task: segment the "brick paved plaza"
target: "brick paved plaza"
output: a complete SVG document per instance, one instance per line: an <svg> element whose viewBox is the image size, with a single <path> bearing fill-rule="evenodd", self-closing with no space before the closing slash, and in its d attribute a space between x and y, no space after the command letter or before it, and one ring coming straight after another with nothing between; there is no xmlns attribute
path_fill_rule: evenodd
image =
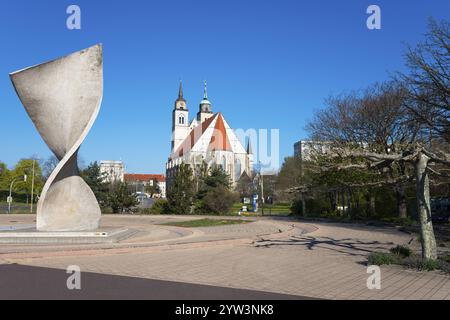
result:
<svg viewBox="0 0 450 320"><path fill-rule="evenodd" d="M281 218L246 218L254 221L250 223L215 227L187 228L159 225L172 221L179 221L200 218L184 216L103 216L103 227L125 226L136 231L134 236L115 244L71 245L0 245L0 265L17 264L24 266L65 269L70 265L78 265L85 272L158 280L174 281L190 284L209 285L230 288L246 289L314 298L339 299L450 299L450 277L439 272L420 272L391 266L381 267L381 290L369 290L366 285L367 277L366 256L373 250L388 249L398 244L406 244L417 249L419 245L412 235L401 232L393 228L316 222L305 223ZM33 224L34 215L1 215L0 225Z"/></svg>

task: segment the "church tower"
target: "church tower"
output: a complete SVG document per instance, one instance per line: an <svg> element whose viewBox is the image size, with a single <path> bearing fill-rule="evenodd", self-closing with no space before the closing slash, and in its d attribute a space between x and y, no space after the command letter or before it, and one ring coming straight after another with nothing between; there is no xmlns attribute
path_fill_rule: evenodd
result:
<svg viewBox="0 0 450 320"><path fill-rule="evenodd" d="M203 99L200 103L199 107L199 111L197 114L197 120L199 124L214 115L212 111L211 104L212 103L208 100L207 89L207 83L205 80L204 85L204 94Z"/></svg>
<svg viewBox="0 0 450 320"><path fill-rule="evenodd" d="M187 107L186 101L183 97L183 92L182 81L180 80L179 92L178 97L175 103L172 120L172 139L171 144L172 152L174 152L187 136L189 133L189 113Z"/></svg>

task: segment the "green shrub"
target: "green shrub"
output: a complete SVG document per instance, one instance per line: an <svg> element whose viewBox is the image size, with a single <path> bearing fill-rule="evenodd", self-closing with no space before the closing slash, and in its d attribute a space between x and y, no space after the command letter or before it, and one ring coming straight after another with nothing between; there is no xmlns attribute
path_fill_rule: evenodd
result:
<svg viewBox="0 0 450 320"><path fill-rule="evenodd" d="M203 215L207 214L206 209L205 209L203 201L199 200L195 200L193 204L193 206L192 213L196 215Z"/></svg>
<svg viewBox="0 0 450 320"><path fill-rule="evenodd" d="M203 206L206 213L215 214L226 214L230 213L230 211L233 205L240 197L235 193L223 186L219 185L219 186L209 189L203 199Z"/></svg>
<svg viewBox="0 0 450 320"><path fill-rule="evenodd" d="M168 213L168 204L167 200L161 199L157 199L153 204L151 208L153 214L164 214Z"/></svg>
<svg viewBox="0 0 450 320"><path fill-rule="evenodd" d="M391 249L390 248L390 253L379 252L375 252L371 253L368 257L368 265L386 265L395 264L403 266L411 269L415 269L421 271L427 271L440 270L446 273L450 274L450 256L448 255L438 258L438 260L425 260L418 256L414 254L408 247L404 246L397 246Z"/></svg>
<svg viewBox="0 0 450 320"><path fill-rule="evenodd" d="M397 255L390 253L376 252L372 252L368 257L368 264L371 265L383 265L398 264L400 259L399 259L398 255Z"/></svg>
<svg viewBox="0 0 450 320"><path fill-rule="evenodd" d="M291 206L290 210L291 209L292 214L297 215L301 215L303 214L302 209L302 201L298 199L297 199L292 202Z"/></svg>
<svg viewBox="0 0 450 320"><path fill-rule="evenodd" d="M113 213L117 213L134 212L139 209L136 208L138 201L126 182L115 182L110 184L108 195L107 193L106 200L107 206L111 207Z"/></svg>
<svg viewBox="0 0 450 320"><path fill-rule="evenodd" d="M410 226L415 224L416 222L416 221L408 217L408 218L390 217L385 217L380 220L389 223L395 224L403 226Z"/></svg>
<svg viewBox="0 0 450 320"><path fill-rule="evenodd" d="M405 246L399 245L398 245L395 247L390 249L390 252L393 254L400 255L398 256L404 257L408 257L412 255L412 253L411 249Z"/></svg>
<svg viewBox="0 0 450 320"><path fill-rule="evenodd" d="M422 265L422 270L430 271L440 269L440 264L438 260L423 260Z"/></svg>
<svg viewBox="0 0 450 320"><path fill-rule="evenodd" d="M440 260L447 263L450 263L450 255L447 255L439 257Z"/></svg>
<svg viewBox="0 0 450 320"><path fill-rule="evenodd" d="M430 271L435 270L440 268L440 266L439 261L435 260L423 260L421 257L417 256L413 256L403 259L403 260L401 264L409 268L416 269L420 271L424 270L425 271Z"/></svg>
<svg viewBox="0 0 450 320"><path fill-rule="evenodd" d="M141 214L154 215L167 214L168 212L168 204L166 200L162 199L157 199L153 204L151 208L146 208L140 209L139 213Z"/></svg>
<svg viewBox="0 0 450 320"><path fill-rule="evenodd" d="M326 218L338 220L341 220L345 218L342 216L342 212L338 210L331 210L331 209L324 212L322 212L322 216Z"/></svg>
<svg viewBox="0 0 450 320"><path fill-rule="evenodd" d="M439 262L439 269L448 274L450 274L450 262L448 261L442 260L438 260Z"/></svg>
<svg viewBox="0 0 450 320"><path fill-rule="evenodd" d="M140 208L138 212L140 214L145 215L149 215L153 214L151 210L151 208Z"/></svg>

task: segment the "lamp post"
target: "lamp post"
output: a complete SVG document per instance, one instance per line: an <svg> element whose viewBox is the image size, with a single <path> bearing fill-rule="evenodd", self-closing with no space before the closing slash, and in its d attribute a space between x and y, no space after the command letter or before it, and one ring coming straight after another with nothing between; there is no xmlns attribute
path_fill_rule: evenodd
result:
<svg viewBox="0 0 450 320"><path fill-rule="evenodd" d="M261 202L262 208L261 206L262 211L262 215L264 215L264 206L265 202L264 193L264 183L263 176L264 178L263 174L262 169L261 167L260 175L261 183Z"/></svg>
<svg viewBox="0 0 450 320"><path fill-rule="evenodd" d="M32 170L32 177L31 194L30 212L31 215L33 211L33 207L34 191L34 187L35 169L35 161L36 161L33 157Z"/></svg>
<svg viewBox="0 0 450 320"><path fill-rule="evenodd" d="M264 215L264 200L265 202L264 195L264 184L263 177L262 166L261 161L258 161L257 169L258 173L257 176L258 180L257 181L259 185L261 193L261 214Z"/></svg>
<svg viewBox="0 0 450 320"><path fill-rule="evenodd" d="M9 195L9 196L7 200L8 204L8 214L12 213L11 212L12 195L12 188L14 183L17 179L18 178L14 178L11 182L10 186ZM27 175L24 175L23 178L25 183L27 179Z"/></svg>

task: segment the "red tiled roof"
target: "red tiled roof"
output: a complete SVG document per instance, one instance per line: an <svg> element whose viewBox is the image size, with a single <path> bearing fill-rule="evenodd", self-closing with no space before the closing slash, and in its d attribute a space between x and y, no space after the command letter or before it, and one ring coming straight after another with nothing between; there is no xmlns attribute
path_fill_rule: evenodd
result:
<svg viewBox="0 0 450 320"><path fill-rule="evenodd" d="M216 118L217 114L215 114L215 115L205 120L204 122L192 129L190 133L178 148L176 152L176 153L179 157L183 156L185 152L189 152L200 138L215 118Z"/></svg>
<svg viewBox="0 0 450 320"><path fill-rule="evenodd" d="M218 116L214 129L210 142L209 146L209 150L213 151L220 150L226 151L230 151L232 150L231 145L229 141L224 122L223 118L221 113L218 113Z"/></svg>
<svg viewBox="0 0 450 320"><path fill-rule="evenodd" d="M155 180L158 182L162 182L166 181L166 179L164 175L160 174L124 174L124 180L127 181L138 181L147 182L151 180Z"/></svg>

